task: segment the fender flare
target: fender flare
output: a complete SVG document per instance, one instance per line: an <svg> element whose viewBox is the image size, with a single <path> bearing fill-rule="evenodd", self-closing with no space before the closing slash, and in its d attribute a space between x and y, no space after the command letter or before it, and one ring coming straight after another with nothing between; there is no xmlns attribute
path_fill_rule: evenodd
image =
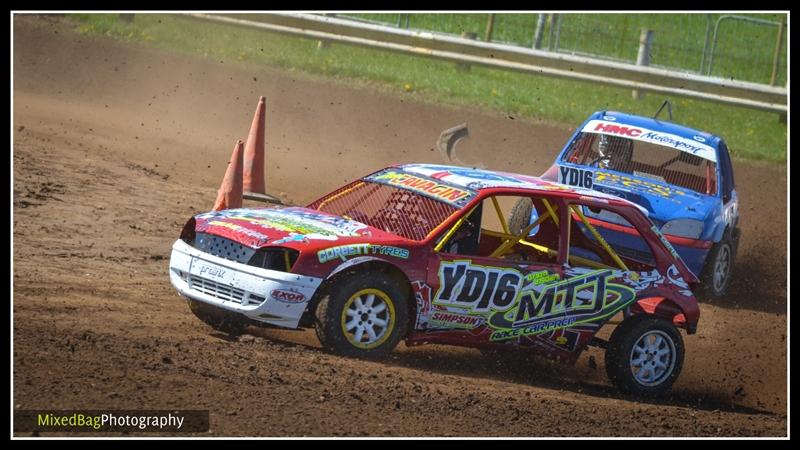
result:
<svg viewBox="0 0 800 450"><path fill-rule="evenodd" d="M716 226L713 233L711 237L712 242L716 244L717 243L723 240L726 235L730 233L730 228L729 230L728 224L721 220Z"/></svg>
<svg viewBox="0 0 800 450"><path fill-rule="evenodd" d="M634 302L630 308L632 314L649 314L661 318L670 322L676 327L686 329L689 334L693 334L696 330L697 324L697 319L692 324L689 320L690 317L697 316L689 311L685 311L678 303L666 297L660 296L653 296L640 299Z"/></svg>
<svg viewBox="0 0 800 450"><path fill-rule="evenodd" d="M360 256L355 258L350 259L336 267L323 281L324 282L329 280L338 274L347 269L352 267L363 263L375 261L388 264L394 266L394 265L383 259L377 257L371 256Z"/></svg>
<svg viewBox="0 0 800 450"><path fill-rule="evenodd" d="M384 259L373 256L360 256L346 261L338 266L325 277L310 301L301 319L301 323L308 324L312 317L318 303L323 296L327 294L327 290L331 284L335 283L337 277L344 275L347 270L358 266L375 264L389 269L391 275L395 277L397 281L407 287L410 301L408 301L409 311L409 327L412 327L415 322L417 305L414 299L414 291L409 276L398 266Z"/></svg>

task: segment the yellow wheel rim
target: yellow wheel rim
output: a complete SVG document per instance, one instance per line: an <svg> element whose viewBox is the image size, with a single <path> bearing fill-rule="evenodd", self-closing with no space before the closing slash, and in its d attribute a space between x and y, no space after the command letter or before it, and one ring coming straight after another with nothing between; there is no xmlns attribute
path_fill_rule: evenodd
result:
<svg viewBox="0 0 800 450"><path fill-rule="evenodd" d="M390 336L395 325L395 309L391 299L385 292L370 288L360 290L353 294L345 304L341 316L341 329L348 341L354 346L361 349L371 349L382 345Z"/></svg>

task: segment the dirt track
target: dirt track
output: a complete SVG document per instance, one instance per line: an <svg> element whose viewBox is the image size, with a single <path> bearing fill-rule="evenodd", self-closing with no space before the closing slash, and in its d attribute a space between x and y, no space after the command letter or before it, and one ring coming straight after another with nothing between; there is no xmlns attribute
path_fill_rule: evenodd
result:
<svg viewBox="0 0 800 450"><path fill-rule="evenodd" d="M419 104L410 97L390 97L279 71L182 56L72 33L54 18L16 16L14 27L14 408L210 409L211 435L520 435L718 435L781 436L786 434L786 169L735 164L744 228L730 297L717 304L702 304L699 333L685 338L688 356L670 400L649 403L620 397L606 380L601 353L591 349L571 368L519 356L484 357L476 350L434 346L410 349L400 345L388 362L358 362L322 353L312 331L253 330L236 341L210 331L194 317L169 284L167 268L171 244L190 215L210 208L235 138L245 138L258 95L267 96L267 190L303 204L350 180L392 162L442 162L432 147L440 130L467 120L471 137L459 146L460 158L502 170L540 174L572 131L497 115Z"/></svg>

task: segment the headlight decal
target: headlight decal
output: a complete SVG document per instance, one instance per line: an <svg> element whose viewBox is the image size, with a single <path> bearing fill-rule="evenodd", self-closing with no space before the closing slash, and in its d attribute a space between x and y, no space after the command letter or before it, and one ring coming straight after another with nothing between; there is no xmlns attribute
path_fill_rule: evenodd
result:
<svg viewBox="0 0 800 450"><path fill-rule="evenodd" d="M664 234L687 238L694 239L699 239L703 231L703 222L695 219L678 219L667 222L661 229L661 233Z"/></svg>

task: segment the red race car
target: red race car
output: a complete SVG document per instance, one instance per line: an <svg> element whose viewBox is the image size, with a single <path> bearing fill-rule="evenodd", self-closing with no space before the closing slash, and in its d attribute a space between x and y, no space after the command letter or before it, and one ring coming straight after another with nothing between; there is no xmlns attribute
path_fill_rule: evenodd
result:
<svg viewBox="0 0 800 450"><path fill-rule="evenodd" d="M236 334L249 324L291 328L314 327L324 348L341 355L371 358L386 356L403 339L407 345L438 343L493 349L526 349L572 364L589 344L605 348L608 377L623 391L641 395L658 395L669 389L681 370L684 349L679 327L691 334L696 331L700 310L691 289L698 281L640 206L618 197L522 175L450 166L412 164L385 168L338 189L305 207L244 208L200 214L189 220L173 247L170 263L170 280L199 318L216 329ZM619 254L597 233L592 216L609 215L635 229L648 250L633 256ZM595 336L598 330L617 314L623 318L607 342ZM522 199L537 219L509 212Z"/></svg>

